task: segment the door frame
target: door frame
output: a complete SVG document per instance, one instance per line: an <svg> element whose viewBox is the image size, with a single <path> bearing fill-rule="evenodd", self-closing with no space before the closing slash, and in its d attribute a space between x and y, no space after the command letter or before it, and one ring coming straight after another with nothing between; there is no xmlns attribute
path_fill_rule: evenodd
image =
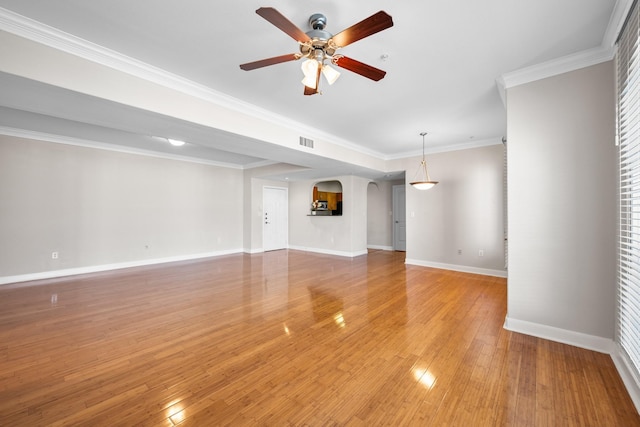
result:
<svg viewBox="0 0 640 427"><path fill-rule="evenodd" d="M392 185L392 213L393 211L392 220L392 244L393 250L404 251L406 252L406 184L400 185ZM405 247L401 249L398 248L397 242L397 238L396 223L400 217L398 212L397 205L397 192L401 187L405 196L404 217L400 218L405 222Z"/></svg>
<svg viewBox="0 0 640 427"><path fill-rule="evenodd" d="M262 212L260 220L262 225L262 244L263 252L273 250L287 249L289 241L288 236L289 238L288 230L289 232L288 199L288 187L267 186L263 186L262 193ZM268 191L269 190L273 190L284 191L284 195L285 201L284 206L280 213L283 213L285 224L284 231L286 234L284 240L285 244L281 247L267 249L265 242L266 242L265 235L265 203Z"/></svg>

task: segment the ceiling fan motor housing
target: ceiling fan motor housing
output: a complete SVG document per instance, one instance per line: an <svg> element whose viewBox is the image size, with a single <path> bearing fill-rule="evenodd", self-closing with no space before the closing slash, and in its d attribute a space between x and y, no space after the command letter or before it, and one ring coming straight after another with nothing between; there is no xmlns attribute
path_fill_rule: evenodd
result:
<svg viewBox="0 0 640 427"><path fill-rule="evenodd" d="M336 47L332 45L329 41L333 36L332 34L324 30L327 22L326 16L320 13L317 13L310 16L309 20L309 24L312 30L305 33L310 37L311 41L300 45L300 51L305 56L313 56L313 52L318 49L321 49L326 55L331 56L335 53Z"/></svg>

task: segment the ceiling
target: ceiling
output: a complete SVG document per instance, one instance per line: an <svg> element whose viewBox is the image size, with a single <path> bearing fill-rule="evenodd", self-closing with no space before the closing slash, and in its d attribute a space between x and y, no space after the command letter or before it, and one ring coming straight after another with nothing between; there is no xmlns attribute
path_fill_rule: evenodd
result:
<svg viewBox="0 0 640 427"><path fill-rule="evenodd" d="M601 46L614 12L615 0L491 0L369 1L365 2L273 0L269 3L254 1L212 1L126 0L91 2L84 0L0 0L0 7L179 76L270 113L319 130L339 142L387 160L419 154L423 145L420 132L427 131L427 150L438 151L456 147L498 143L506 133L506 111L495 81L502 75ZM314 175L346 172L369 176L379 173L328 159L320 159L255 140L91 97L0 72L0 125L133 147L244 167L276 162L292 163ZM318 12L327 15L327 30L335 34L382 9L392 16L395 26L343 48L339 52L387 72L386 77L377 83L346 70L332 87L321 81L322 95L303 96L301 62L288 62L247 72L240 69L239 64L299 51L295 41L254 12L263 5L275 8L306 32L309 15ZM152 139L148 135L163 135L180 133L191 144L180 151Z"/></svg>

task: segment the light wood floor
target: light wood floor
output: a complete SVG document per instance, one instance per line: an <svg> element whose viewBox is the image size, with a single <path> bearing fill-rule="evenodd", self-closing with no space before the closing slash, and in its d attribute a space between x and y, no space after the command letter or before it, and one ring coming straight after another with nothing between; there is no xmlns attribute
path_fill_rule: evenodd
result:
<svg viewBox="0 0 640 427"><path fill-rule="evenodd" d="M404 265L404 253L378 251L353 259L289 251L250 255L234 255L194 262L135 269L15 286L0 286L0 426L76 425L99 426L247 425L452 426L637 426L640 420L609 356L503 330L506 308L506 283L503 279Z"/></svg>

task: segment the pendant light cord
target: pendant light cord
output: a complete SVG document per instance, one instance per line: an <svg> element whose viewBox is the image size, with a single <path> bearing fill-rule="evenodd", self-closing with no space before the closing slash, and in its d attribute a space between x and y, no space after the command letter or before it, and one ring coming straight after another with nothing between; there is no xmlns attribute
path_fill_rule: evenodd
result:
<svg viewBox="0 0 640 427"><path fill-rule="evenodd" d="M426 181L430 181L430 176L429 178L428 170L426 165L425 152L425 137L427 134L427 132L421 132L420 134L422 137L423 142L422 151L422 160L421 165L424 170L424 174L426 179Z"/></svg>

